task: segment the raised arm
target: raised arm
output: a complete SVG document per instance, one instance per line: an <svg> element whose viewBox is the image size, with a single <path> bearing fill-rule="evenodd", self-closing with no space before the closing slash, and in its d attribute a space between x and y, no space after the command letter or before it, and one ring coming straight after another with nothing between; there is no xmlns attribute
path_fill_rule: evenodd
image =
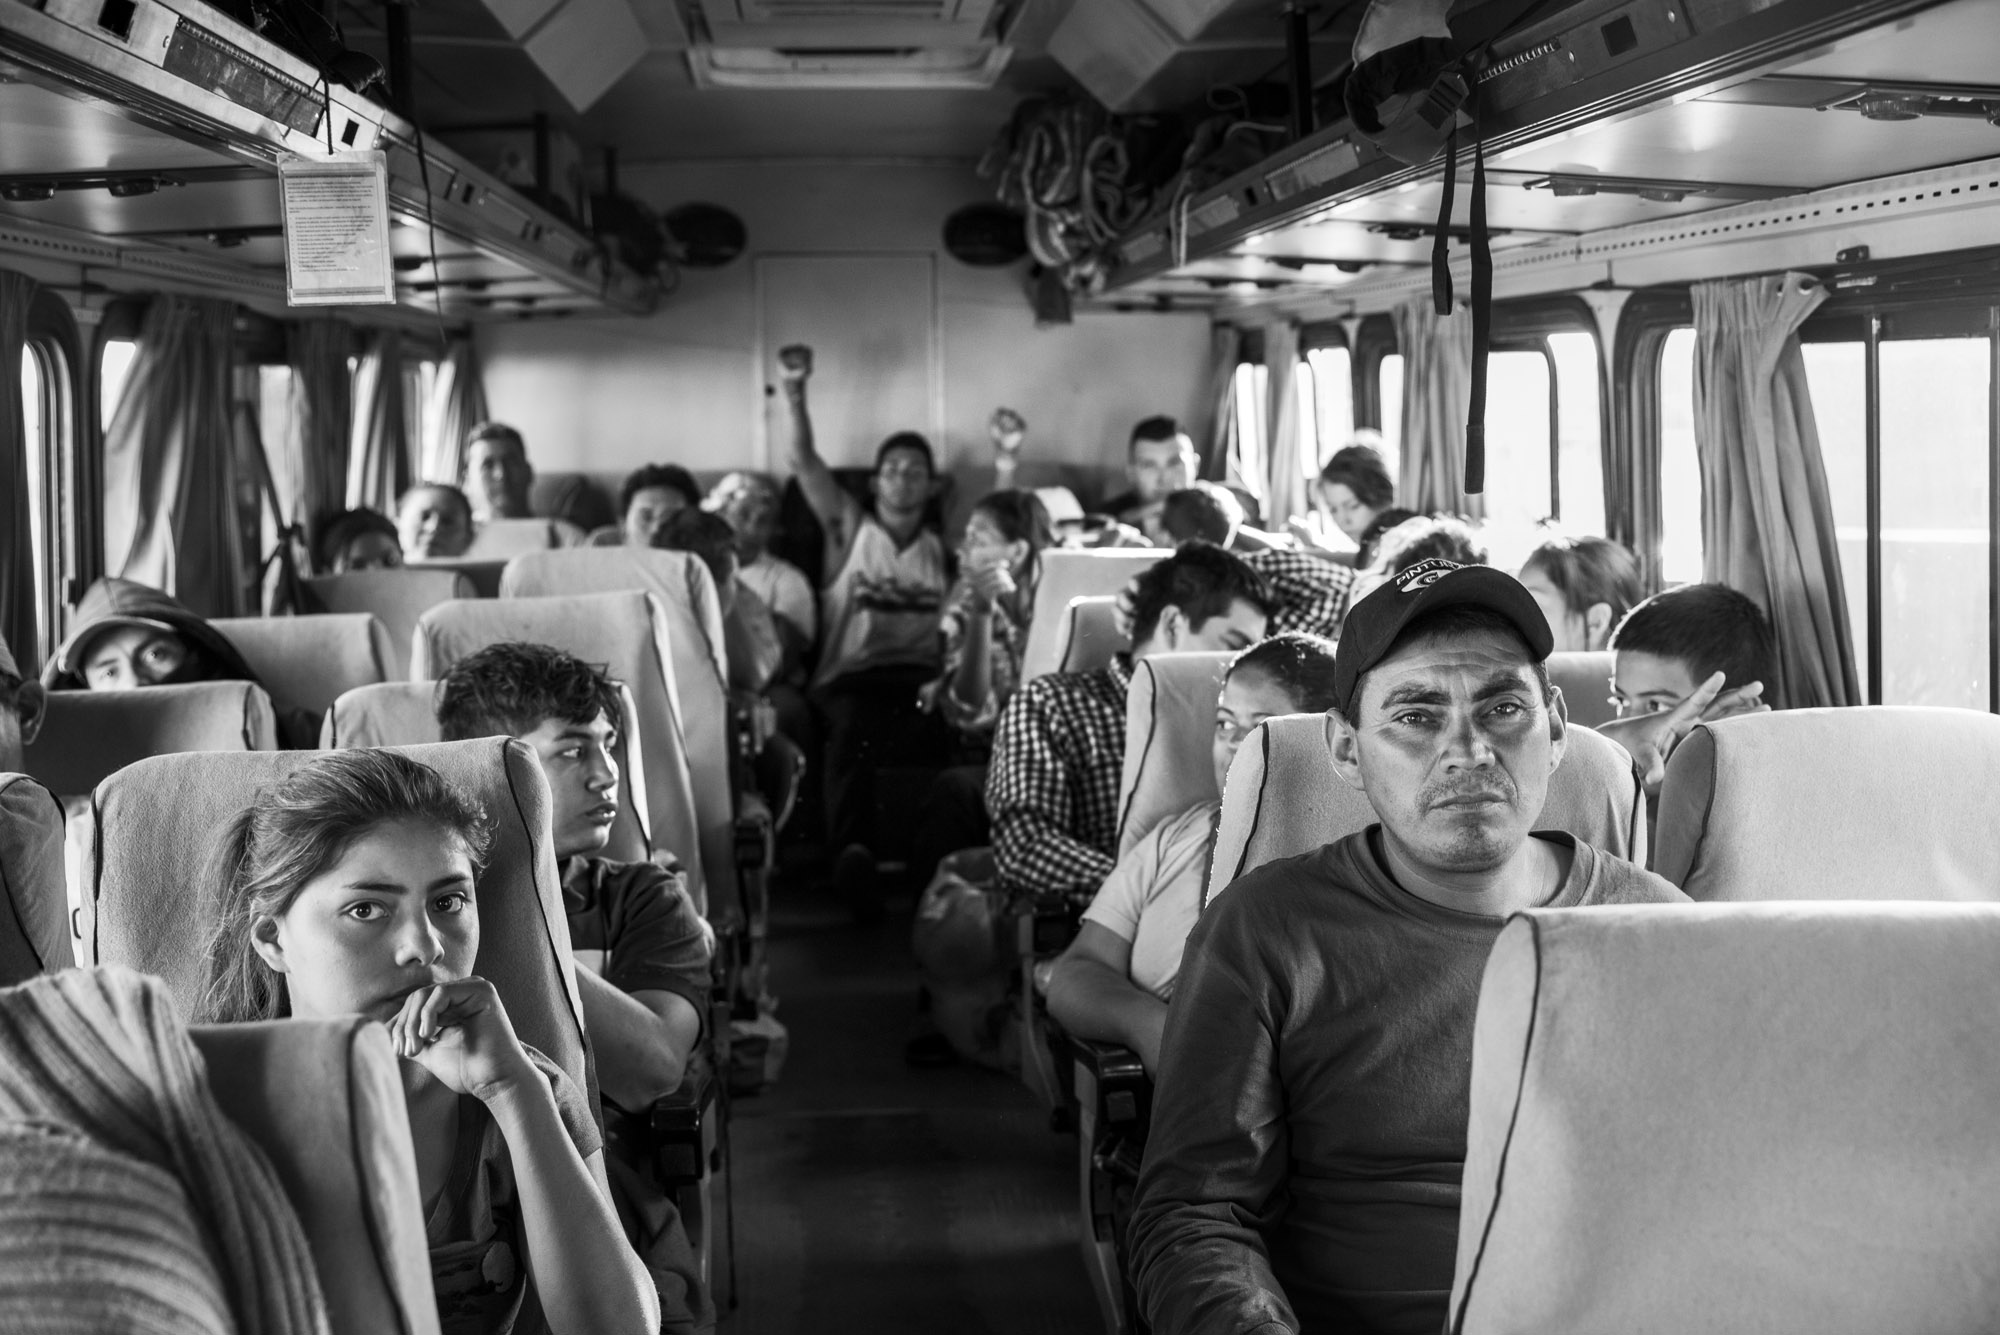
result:
<svg viewBox="0 0 2000 1335"><path fill-rule="evenodd" d="M779 372L789 427L787 459L812 510L827 531L830 552L844 553L851 540L859 517L860 505L842 489L816 449L808 403L807 384L812 372L812 351L803 345L791 345L779 350Z"/></svg>

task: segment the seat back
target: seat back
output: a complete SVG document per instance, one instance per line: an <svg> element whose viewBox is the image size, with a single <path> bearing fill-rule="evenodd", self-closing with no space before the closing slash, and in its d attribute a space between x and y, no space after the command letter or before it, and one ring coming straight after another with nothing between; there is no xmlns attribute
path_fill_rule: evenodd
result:
<svg viewBox="0 0 2000 1335"><path fill-rule="evenodd" d="M209 623L237 649L271 697L275 710L301 709L315 716L322 715L340 694L355 687L397 679L403 675L386 626L369 612L272 617L215 619Z"/></svg>
<svg viewBox="0 0 2000 1335"><path fill-rule="evenodd" d="M78 958L84 965L119 964L161 977L186 1015L197 1015L206 982L206 945L213 918L212 889L201 880L205 861L225 826L265 789L312 760L317 753L284 752L243 754L195 753L155 757L124 768L99 786L91 806L96 835L86 851L80 887ZM480 802L494 828L488 864L475 886L482 934L475 968L496 988L521 1041L541 1050L594 1098L563 902L551 843L549 793L539 763L524 742L490 739L394 748L436 769Z"/></svg>
<svg viewBox="0 0 2000 1335"><path fill-rule="evenodd" d="M398 1062L383 1027L357 1017L340 1020L191 1026L189 1033L207 1068L209 1087L222 1111L257 1144L271 1164L303 1228L326 1302L330 1335L434 1335L439 1329L410 1130Z"/></svg>
<svg viewBox="0 0 2000 1335"><path fill-rule="evenodd" d="M658 599L642 593L622 592L563 597L526 597L446 603L432 609L421 619L413 645L412 676L430 680L464 657L494 643L516 641L554 645L590 663L603 665L614 679L624 683L632 695L645 759L643 771L653 848L674 852L686 866L690 891L698 907L714 921L710 903L713 879L706 870L708 848L701 838L695 782L688 763L689 748L681 734L682 713L667 638L665 611Z"/></svg>
<svg viewBox="0 0 2000 1335"><path fill-rule="evenodd" d="M419 617L430 607L450 599L478 597L471 577L457 570L425 565L388 570L362 571L311 578L305 582L311 595L327 613L371 613L386 629L393 658L393 671L385 680L407 679L411 639Z"/></svg>
<svg viewBox="0 0 2000 1335"><path fill-rule="evenodd" d="M736 906L739 901L734 842L735 805L731 779L732 734L722 613L713 578L703 561L689 553L641 548L573 548L529 555L511 561L501 584L502 598L564 598L616 590L634 590L654 596L663 615L679 727L662 735L691 777L697 837L693 843L667 845L690 867L700 863L707 897L696 902ZM648 735L649 756L660 754Z"/></svg>
<svg viewBox="0 0 2000 1335"><path fill-rule="evenodd" d="M448 572L462 576L472 585L475 597L490 598L499 596L500 580L508 558L504 556L475 556L468 554L460 557L432 559L411 563L404 568L420 570Z"/></svg>
<svg viewBox="0 0 2000 1335"><path fill-rule="evenodd" d="M436 683L399 681L361 687L343 694L335 701L322 726L321 745L324 750L417 745L441 740L434 706ZM618 688L623 706L614 756L620 772L619 811L602 856L621 861L646 861L652 855L646 799L642 740L636 725L636 709L629 690L620 682Z"/></svg>
<svg viewBox="0 0 2000 1335"><path fill-rule="evenodd" d="M1617 717L1616 707L1611 703L1611 684L1615 655L1609 651L1551 653L1546 664L1553 683L1561 689L1570 723L1594 728Z"/></svg>
<svg viewBox="0 0 2000 1335"><path fill-rule="evenodd" d="M119 692L51 691L43 724L34 743L25 748L24 769L61 799L89 794L104 778L133 762L150 756L197 751L270 751L276 749L275 717L269 696L255 682L229 681L153 687Z"/></svg>
<svg viewBox="0 0 2000 1335"><path fill-rule="evenodd" d="M1172 553L1164 549L1141 548L1089 550L1049 549L1041 554L1041 572L1023 658L1021 678L1023 682L1059 669L1062 658L1062 620L1072 598L1115 595L1138 574Z"/></svg>
<svg viewBox="0 0 2000 1335"><path fill-rule="evenodd" d="M1208 888L1211 899L1235 879L1268 862L1303 854L1374 824L1378 820L1366 797L1341 778L1331 762L1332 718L1315 714L1272 718L1254 730L1238 750L1228 776ZM1571 727L1564 757L1551 777L1542 814L1534 829L1564 831L1608 854L1643 864L1647 843L1646 809L1638 778L1625 749L1587 728Z"/></svg>
<svg viewBox="0 0 2000 1335"><path fill-rule="evenodd" d="M470 559L504 561L524 553L551 549L563 545L563 537L555 522L545 518L491 518L478 526L464 556Z"/></svg>
<svg viewBox="0 0 2000 1335"><path fill-rule="evenodd" d="M1778 1335L1988 1329L2000 1304L2000 1149L1989 1129L2000 1098L2000 1063L1991 1059L1991 1017L2000 1010L2000 908L1990 904L1761 903L1532 910L1503 929L1486 967L1475 1026L1468 1135L1450 1328L1454 1333L1751 1330Z"/></svg>
<svg viewBox="0 0 2000 1335"><path fill-rule="evenodd" d="M1109 595L1074 598L1064 610L1058 632L1059 647L1058 672L1092 671L1108 665L1116 654L1130 650L1130 640L1116 626L1116 597Z"/></svg>
<svg viewBox="0 0 2000 1335"><path fill-rule="evenodd" d="M1905 707L1864 707L1771 712L1698 725L1673 752L1659 804L1653 867L1697 900L1804 899L2000 900L2000 821L1995 818L1993 795L2000 790L2000 717L1966 710Z"/></svg>
<svg viewBox="0 0 2000 1335"><path fill-rule="evenodd" d="M1217 800L1211 756L1218 696L1232 653L1154 654L1136 662L1126 704L1126 741L1120 788L1117 852L1121 856L1157 825L1201 803Z"/></svg>
<svg viewBox="0 0 2000 1335"><path fill-rule="evenodd" d="M24 774L0 773L0 892L4 892L4 903L0 903L0 986L12 986L44 973L73 965L68 919L64 847L65 828L62 807L47 789Z"/></svg>

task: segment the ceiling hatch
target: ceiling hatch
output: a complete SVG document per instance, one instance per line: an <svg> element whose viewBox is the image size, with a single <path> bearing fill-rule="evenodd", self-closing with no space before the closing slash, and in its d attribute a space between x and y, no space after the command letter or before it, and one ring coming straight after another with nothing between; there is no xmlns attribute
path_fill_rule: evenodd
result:
<svg viewBox="0 0 2000 1335"><path fill-rule="evenodd" d="M697 85L717 87L809 88L992 87L1012 54L1000 37L999 0L693 0L696 38L687 55Z"/></svg>

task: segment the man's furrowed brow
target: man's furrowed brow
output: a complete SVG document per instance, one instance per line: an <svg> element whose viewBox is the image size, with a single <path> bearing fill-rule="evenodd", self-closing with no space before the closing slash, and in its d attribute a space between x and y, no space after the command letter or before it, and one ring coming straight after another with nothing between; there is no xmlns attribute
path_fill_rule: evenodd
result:
<svg viewBox="0 0 2000 1335"><path fill-rule="evenodd" d="M1435 686L1419 682L1409 682L1391 688L1386 694L1382 702L1384 707L1411 704L1437 705L1449 703L1449 693Z"/></svg>
<svg viewBox="0 0 2000 1335"><path fill-rule="evenodd" d="M1483 700L1513 692L1528 689L1528 684L1518 670L1500 670L1491 674L1482 681L1474 693L1474 699Z"/></svg>

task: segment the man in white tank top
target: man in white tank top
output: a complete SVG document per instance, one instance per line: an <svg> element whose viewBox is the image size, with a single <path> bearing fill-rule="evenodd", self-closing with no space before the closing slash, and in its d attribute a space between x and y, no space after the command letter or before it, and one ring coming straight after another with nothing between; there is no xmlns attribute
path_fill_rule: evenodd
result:
<svg viewBox="0 0 2000 1335"><path fill-rule="evenodd" d="M788 458L805 497L826 532L825 583L821 596L821 657L811 694L824 726L824 799L829 846L835 851L834 882L859 917L879 917L882 898L871 834L875 774L885 766L938 769L947 761L950 736L937 715L920 707L917 691L940 669L940 614L949 583L945 549L939 533L926 526L926 511L935 487L934 461L928 441L913 432L893 434L879 447L870 484L872 507L865 507L843 489L816 450L805 389L813 367L811 349L794 345L779 352L781 382L790 425Z"/></svg>

